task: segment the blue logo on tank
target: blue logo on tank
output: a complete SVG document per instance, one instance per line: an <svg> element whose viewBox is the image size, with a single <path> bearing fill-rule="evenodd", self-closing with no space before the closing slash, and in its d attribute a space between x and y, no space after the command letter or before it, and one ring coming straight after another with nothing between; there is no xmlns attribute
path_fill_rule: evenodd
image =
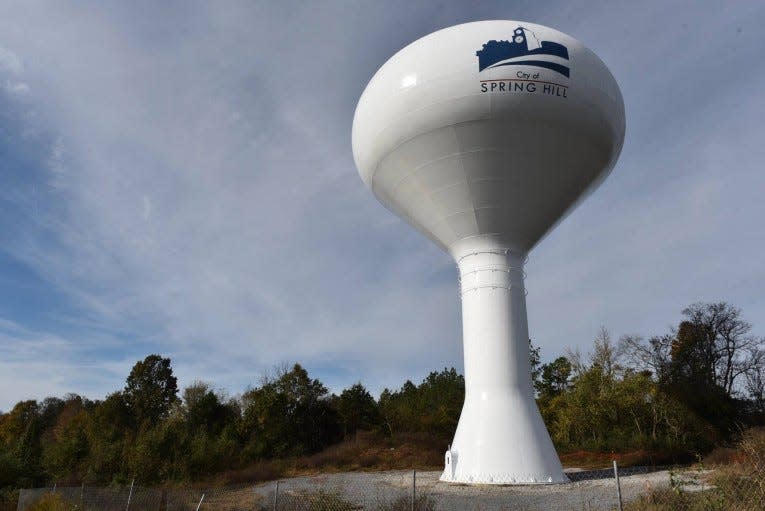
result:
<svg viewBox="0 0 765 511"><path fill-rule="evenodd" d="M483 49L476 52L479 59L479 72L487 69L505 66L528 66L544 68L554 71L568 77L570 70L568 66L563 64L560 60L569 61L568 49L563 45L549 41L540 41L532 31L524 27L519 27L514 30L512 41L505 40L501 41L491 40L483 45ZM558 58L554 60L540 59L542 56Z"/></svg>

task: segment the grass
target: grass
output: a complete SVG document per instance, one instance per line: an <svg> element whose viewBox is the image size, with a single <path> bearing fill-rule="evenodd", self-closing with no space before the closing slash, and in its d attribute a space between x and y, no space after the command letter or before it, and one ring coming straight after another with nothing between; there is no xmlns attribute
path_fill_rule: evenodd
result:
<svg viewBox="0 0 765 511"><path fill-rule="evenodd" d="M226 472L206 481L199 481L195 486L230 486L240 483L252 483L302 475L363 470L392 470L397 469L440 470L442 466L443 446L441 441L425 435L407 434L392 439L372 433L361 433L314 455L281 460L258 462L239 469ZM699 473L704 482L705 491L689 491L678 476L668 488L648 488L645 494L624 505L627 511L674 511L729 510L736 511L765 509L765 429L746 431L737 446L717 449L706 456L699 467L714 468L712 473ZM614 458L623 466L667 463L672 458L665 453L641 451L623 453L575 451L560 455L564 465L590 468L607 467ZM308 511L347 511L359 509L358 504L348 500L340 493L329 491L285 493L280 499L279 511L303 510ZM375 511L402 511L411 509L410 495L402 494L393 499L376 503L371 509ZM29 511L70 511L58 494L43 496ZM421 494L414 506L419 511L436 511L436 502L430 497ZM234 505L236 500L227 494L218 504L214 495L209 495L208 503L220 509L229 509L223 503ZM243 490L242 496L245 501L249 490Z"/></svg>
<svg viewBox="0 0 765 511"><path fill-rule="evenodd" d="M347 500L340 494L336 492L320 490L313 492L305 492L289 493L282 495L279 499L277 507L277 511L291 511L295 510L306 511L352 511L361 509L361 506ZM265 507L264 510L272 509L269 507Z"/></svg>
<svg viewBox="0 0 765 511"><path fill-rule="evenodd" d="M729 448L711 453L704 461L716 470L704 482L710 484L705 491L687 491L680 480L673 477L669 489L654 489L625 506L626 511L745 511L765 509L765 429L754 429L746 432L735 448Z"/></svg>
<svg viewBox="0 0 765 511"><path fill-rule="evenodd" d="M386 502L379 502L375 508L375 511L410 511L412 508L412 503L410 495L401 495L397 498ZM415 498L414 507L415 511L436 511L436 503L434 499L427 495L420 495Z"/></svg>
<svg viewBox="0 0 765 511"><path fill-rule="evenodd" d="M598 469L610 466L615 459L620 467L641 466L657 466L691 462L693 458L686 453L652 450L645 450L622 452L597 452L581 450L561 453L559 457L564 467L573 467L585 469Z"/></svg>
<svg viewBox="0 0 765 511"><path fill-rule="evenodd" d="M269 481L296 476L353 471L416 470L443 470L443 457L448 441L425 434L410 433L397 435L393 439L374 432L360 432L353 436L314 455L284 459L258 461L243 467L227 471L208 478L200 483L221 486L233 484ZM562 453L560 457L563 466L587 469L595 469L609 467L615 458L621 467L666 465L693 461L687 454L653 450L638 450L621 453L607 452L577 451Z"/></svg>
<svg viewBox="0 0 765 511"><path fill-rule="evenodd" d="M52 494L46 494L35 503L25 509L25 511L71 511L72 507L60 495L51 493Z"/></svg>
<svg viewBox="0 0 765 511"><path fill-rule="evenodd" d="M8 488L0 490L0 511L16 511L19 493L19 489L6 489Z"/></svg>
<svg viewBox="0 0 765 511"><path fill-rule="evenodd" d="M361 432L314 455L277 460L259 461L238 469L227 471L201 482L217 486L277 480L281 478L339 472L373 470L439 470L443 468L443 457L446 443L425 434L410 434L398 435L392 439L380 434L368 432Z"/></svg>

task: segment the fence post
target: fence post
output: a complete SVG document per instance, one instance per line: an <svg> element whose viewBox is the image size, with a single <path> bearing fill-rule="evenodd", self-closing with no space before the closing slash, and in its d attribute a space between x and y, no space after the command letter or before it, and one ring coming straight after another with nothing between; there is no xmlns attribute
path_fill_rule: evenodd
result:
<svg viewBox="0 0 765 511"><path fill-rule="evenodd" d="M416 470L413 470L412 481L412 485L411 506L411 511L415 511L416 495Z"/></svg>
<svg viewBox="0 0 765 511"><path fill-rule="evenodd" d="M205 496L205 494L203 493L198 504L196 508L196 511L199 511L200 508Z"/></svg>
<svg viewBox="0 0 765 511"><path fill-rule="evenodd" d="M80 502L80 510L83 510L84 508L84 483L85 482L81 483Z"/></svg>
<svg viewBox="0 0 765 511"><path fill-rule="evenodd" d="M623 506L621 492L619 476L617 464L616 460L613 460L613 465L614 475L616 483L617 492L619 507L619 511L623 511Z"/></svg>
<svg viewBox="0 0 765 511"><path fill-rule="evenodd" d="M277 511L278 507L278 503L279 485L279 481L277 480L275 485L274 502L274 503L273 507L274 511Z"/></svg>
<svg viewBox="0 0 765 511"><path fill-rule="evenodd" d="M131 483L128 497L126 507L126 511L129 511L129 507L131 502L133 492L134 484L134 477L131 481Z"/></svg>

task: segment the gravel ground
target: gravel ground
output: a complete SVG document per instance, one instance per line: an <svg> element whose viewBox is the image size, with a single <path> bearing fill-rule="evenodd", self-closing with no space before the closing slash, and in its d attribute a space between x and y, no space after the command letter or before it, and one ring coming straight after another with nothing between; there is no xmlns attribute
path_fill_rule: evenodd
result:
<svg viewBox="0 0 765 511"><path fill-rule="evenodd" d="M567 484L502 486L490 485L456 485L439 482L440 471L417 472L416 479L417 496L426 495L435 503L435 510L474 510L478 511L509 510L541 511L568 510L605 510L618 509L618 499L615 481L608 471L571 473L578 481ZM412 488L412 471L390 471L386 472L353 472L300 477L279 481L279 501L284 504L321 491L335 493L365 509L378 510L398 498L410 500ZM660 488L669 486L669 472L665 470L653 471L644 468L637 473L620 477L623 502L631 500L651 488ZM258 486L258 492L269 502L273 502L275 482ZM686 486L693 487L695 482L689 482Z"/></svg>

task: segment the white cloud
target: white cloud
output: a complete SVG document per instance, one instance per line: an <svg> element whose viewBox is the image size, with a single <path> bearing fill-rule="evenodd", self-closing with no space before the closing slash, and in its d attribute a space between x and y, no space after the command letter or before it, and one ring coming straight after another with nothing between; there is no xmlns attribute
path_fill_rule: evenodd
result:
<svg viewBox="0 0 765 511"><path fill-rule="evenodd" d="M328 5L326 9L226 4L213 7L202 3L168 15L106 6L84 19L61 4L21 8L0 18L0 33L24 60L24 83L30 84L27 98L52 136L46 151L49 174L36 194L45 200L35 224L4 247L68 298L77 312L58 319L79 332L78 336L18 334L3 337L4 355L20 354L0 368L5 379L22 378L29 393L66 391L86 359L90 369L101 367L99 382L83 389L119 389L133 361L153 351L171 356L184 383L200 377L238 392L271 365L287 359L304 362L338 387L362 380L374 389L423 376L428 370L461 363L459 300L453 262L376 203L356 174L350 152L350 126L354 105L367 79L390 54L421 34L474 16L505 17L503 7L482 6L477 12L457 5L434 13L426 6ZM715 27L737 25L739 14L695 13L698 23L684 34L677 21L688 13L672 12L654 24L658 8L639 5L629 17L616 8L578 14L573 11L518 12L518 17L549 23L584 39L611 65L626 94L629 139L619 166L605 185L531 254L528 282L531 333L548 357L571 345L585 346L603 322L619 333L665 328L691 300L724 298L744 307L747 317L765 317L765 304L746 277L763 275L761 267L741 253L763 250L756 219L765 215L756 192L762 189L758 124L765 106L755 100L763 82L762 71L741 70L732 89L729 80L698 66L700 58L718 63L715 73L724 73L746 59L758 36L746 29L721 58L719 45L702 36ZM678 40L693 41L692 50L674 53L670 69L658 64ZM97 349L99 338L108 339L109 353ZM62 376L45 380L58 367Z"/></svg>
<svg viewBox="0 0 765 511"><path fill-rule="evenodd" d="M4 85L4 89L11 94L24 95L30 92L30 88L27 83L7 80Z"/></svg>
<svg viewBox="0 0 765 511"><path fill-rule="evenodd" d="M17 54L6 48L0 46L0 72L4 72L14 74L20 74L23 70L23 65L21 60Z"/></svg>
<svg viewBox="0 0 765 511"><path fill-rule="evenodd" d="M75 341L44 331L33 331L5 318L0 318L0 410L7 411L17 401L28 399L39 399L53 395L60 396L71 391L93 398L102 398L107 391L116 389L110 387L114 380L123 380L129 371L124 365L112 367L95 355L98 350L115 344L114 339L103 336L88 342L80 338Z"/></svg>

